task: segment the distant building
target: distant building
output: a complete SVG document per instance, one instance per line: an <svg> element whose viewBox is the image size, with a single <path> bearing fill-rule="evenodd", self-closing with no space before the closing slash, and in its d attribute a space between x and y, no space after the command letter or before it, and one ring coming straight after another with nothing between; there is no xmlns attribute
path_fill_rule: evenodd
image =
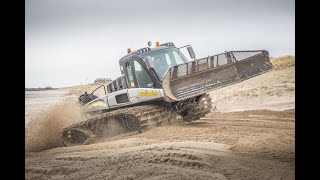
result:
<svg viewBox="0 0 320 180"><path fill-rule="evenodd" d="M98 78L93 82L96 83L107 83L105 84L112 82L111 78Z"/></svg>

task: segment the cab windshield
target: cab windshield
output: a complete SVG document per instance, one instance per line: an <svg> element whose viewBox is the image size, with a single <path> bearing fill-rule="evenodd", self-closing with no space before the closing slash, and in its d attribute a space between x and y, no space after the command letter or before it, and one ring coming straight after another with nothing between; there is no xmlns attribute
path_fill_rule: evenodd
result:
<svg viewBox="0 0 320 180"><path fill-rule="evenodd" d="M153 52L146 54L145 57L149 57L147 56L153 57L154 68L158 75L160 79L163 79L163 77L166 71L172 66L173 66L181 64L188 62L187 61L186 57L184 56L182 52L181 53L178 49L168 48L170 49L166 49Z"/></svg>

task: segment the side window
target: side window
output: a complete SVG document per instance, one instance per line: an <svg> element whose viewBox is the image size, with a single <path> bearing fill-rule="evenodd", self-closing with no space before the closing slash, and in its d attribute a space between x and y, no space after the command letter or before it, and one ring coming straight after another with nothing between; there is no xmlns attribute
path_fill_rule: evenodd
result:
<svg viewBox="0 0 320 180"><path fill-rule="evenodd" d="M142 67L137 61L134 61L135 72L137 80L138 86L138 87L143 88L151 88L153 87L153 83L150 78L146 71Z"/></svg>
<svg viewBox="0 0 320 180"><path fill-rule="evenodd" d="M168 54L165 54L166 60L168 65L171 65L172 63L170 58Z"/></svg>
<svg viewBox="0 0 320 180"><path fill-rule="evenodd" d="M130 87L134 88L135 86L134 79L133 81L133 76L130 64L128 61L126 64L127 71L128 73L129 87Z"/></svg>

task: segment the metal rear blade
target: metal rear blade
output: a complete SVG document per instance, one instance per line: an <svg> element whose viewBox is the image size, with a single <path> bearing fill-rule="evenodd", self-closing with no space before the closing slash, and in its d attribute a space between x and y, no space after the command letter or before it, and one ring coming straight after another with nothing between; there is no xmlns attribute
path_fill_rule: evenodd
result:
<svg viewBox="0 0 320 180"><path fill-rule="evenodd" d="M163 87L166 98L166 100L174 101L178 101L199 95L215 89L227 86L258 75L271 70L273 66L270 61L268 52L264 50L256 50L254 51L231 51L201 59L178 65L171 67L165 75L163 81Z"/></svg>

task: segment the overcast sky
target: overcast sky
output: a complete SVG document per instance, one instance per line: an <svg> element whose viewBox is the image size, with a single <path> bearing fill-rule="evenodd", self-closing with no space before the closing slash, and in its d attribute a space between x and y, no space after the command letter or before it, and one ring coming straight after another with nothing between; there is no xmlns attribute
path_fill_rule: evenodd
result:
<svg viewBox="0 0 320 180"><path fill-rule="evenodd" d="M164 43L165 42L173 42L177 46L182 46L188 44L192 45L198 59L199 58L220 53L226 50L247 50L262 49L269 50L270 56L295 55L295 9L294 0L155 0L125 0L36 0L26 0L25 33L25 71L25 87L43 87L47 86L58 87L69 86L93 82L96 78L107 77L114 79L120 76L120 71L118 61L122 56L126 55L126 49L130 47L133 50L147 46L148 41Z"/></svg>

